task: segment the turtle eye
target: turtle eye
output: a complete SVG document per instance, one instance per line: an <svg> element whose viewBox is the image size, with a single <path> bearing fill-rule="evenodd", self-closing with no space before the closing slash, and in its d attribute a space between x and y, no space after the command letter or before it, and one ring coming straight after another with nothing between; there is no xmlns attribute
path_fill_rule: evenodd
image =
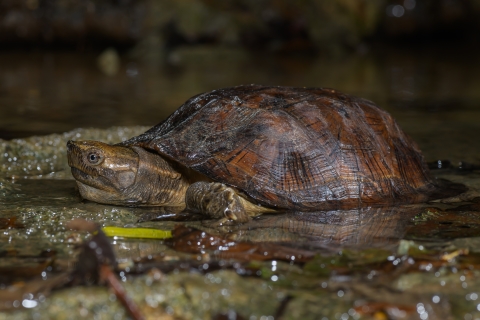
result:
<svg viewBox="0 0 480 320"><path fill-rule="evenodd" d="M102 162L103 158L100 154L94 152L87 154L87 159L90 164L96 165Z"/></svg>

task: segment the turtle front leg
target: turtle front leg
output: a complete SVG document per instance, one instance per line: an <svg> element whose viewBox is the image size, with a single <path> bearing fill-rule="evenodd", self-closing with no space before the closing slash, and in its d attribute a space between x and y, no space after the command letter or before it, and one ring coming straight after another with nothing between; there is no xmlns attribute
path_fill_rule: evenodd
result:
<svg viewBox="0 0 480 320"><path fill-rule="evenodd" d="M239 222L245 222L250 220L249 216L246 211L241 198L235 190L221 183L197 182L187 188L185 199L187 209L204 214L216 219L220 219L219 223L221 223L229 219Z"/></svg>

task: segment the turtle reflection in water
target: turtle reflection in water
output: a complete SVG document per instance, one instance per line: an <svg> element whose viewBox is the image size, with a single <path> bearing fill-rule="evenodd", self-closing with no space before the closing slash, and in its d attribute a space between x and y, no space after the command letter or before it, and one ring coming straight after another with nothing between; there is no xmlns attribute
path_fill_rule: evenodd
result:
<svg viewBox="0 0 480 320"><path fill-rule="evenodd" d="M250 85L217 90L192 97L168 118L145 133L117 145L110 145L94 141L68 141L68 160L82 197L92 201L109 204L133 206L164 206L175 212L198 212L217 219L244 222L257 215L282 211L312 211L346 209L421 202L435 196L439 186L430 177L422 156L416 145L399 127L391 116L371 102L330 89L278 87Z"/></svg>
<svg viewBox="0 0 480 320"><path fill-rule="evenodd" d="M237 224L225 224L221 226L215 223L200 221L191 221L177 225L177 229L181 226L192 228L192 232L200 231L199 241L189 241L191 250L204 250L203 241L209 242L209 237L204 234L216 236L232 243L280 243L285 248L295 248L298 254L304 249L316 253L323 250L332 251L341 248L354 248L359 249L376 247L381 248L392 248L397 246L399 239L403 238L412 225L413 217L432 207L419 204L410 204L385 207L368 207L319 211L289 212L282 214L260 216L245 223Z"/></svg>

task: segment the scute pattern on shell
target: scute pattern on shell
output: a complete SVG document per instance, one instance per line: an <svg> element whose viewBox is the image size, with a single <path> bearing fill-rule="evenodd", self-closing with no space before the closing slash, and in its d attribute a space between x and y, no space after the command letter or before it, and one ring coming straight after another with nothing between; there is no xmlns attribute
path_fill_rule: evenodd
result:
<svg viewBox="0 0 480 320"><path fill-rule="evenodd" d="M166 120L145 133L124 143L137 145L155 151L202 173L215 180L237 188L262 204L280 208L304 210L356 207L401 202L421 201L424 194L434 186L429 177L423 158L414 142L406 136L389 114L375 106L372 102L328 89L312 88L271 87L251 85L221 89L198 95L190 99Z"/></svg>

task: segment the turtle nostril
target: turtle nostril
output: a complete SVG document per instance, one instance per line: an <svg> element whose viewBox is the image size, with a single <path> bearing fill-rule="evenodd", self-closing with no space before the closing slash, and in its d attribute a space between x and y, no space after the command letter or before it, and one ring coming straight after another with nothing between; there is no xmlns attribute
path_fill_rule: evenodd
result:
<svg viewBox="0 0 480 320"><path fill-rule="evenodd" d="M69 140L66 145L67 147L67 151L71 151L74 145L74 142L71 140Z"/></svg>

